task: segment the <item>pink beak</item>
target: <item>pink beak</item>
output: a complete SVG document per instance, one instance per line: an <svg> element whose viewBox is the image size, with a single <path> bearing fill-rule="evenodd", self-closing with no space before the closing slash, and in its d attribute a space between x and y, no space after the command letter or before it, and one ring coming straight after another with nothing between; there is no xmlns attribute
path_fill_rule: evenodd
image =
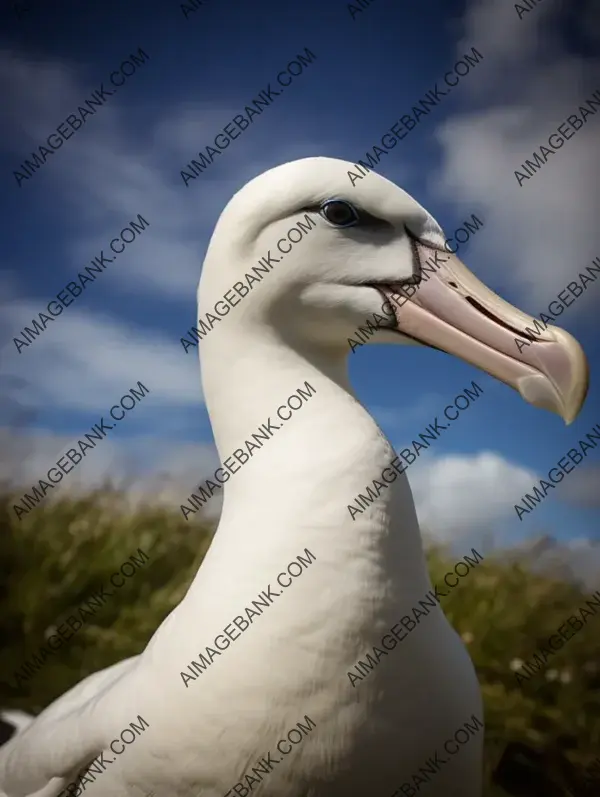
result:
<svg viewBox="0 0 600 797"><path fill-rule="evenodd" d="M422 282L410 288L392 285L380 288L393 307L399 332L458 357L490 374L519 392L523 399L533 405L558 413L568 425L576 418L585 400L589 381L588 363L582 348L575 338L561 328L542 324L503 300L476 278L455 255L417 241L415 244L422 267L429 258L430 268L422 268ZM412 289L412 295L407 302L406 297Z"/></svg>

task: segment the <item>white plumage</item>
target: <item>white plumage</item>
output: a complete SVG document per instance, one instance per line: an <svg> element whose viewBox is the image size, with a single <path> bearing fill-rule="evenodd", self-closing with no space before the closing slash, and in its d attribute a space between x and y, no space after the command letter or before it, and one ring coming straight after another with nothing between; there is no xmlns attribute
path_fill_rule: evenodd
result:
<svg viewBox="0 0 600 797"><path fill-rule="evenodd" d="M410 488L404 473L354 520L347 507L394 459L393 448L353 393L347 377L348 337L382 306L382 289L420 278L420 257L445 243L441 228L415 200L378 174L370 173L353 187L347 173L353 164L326 158L311 158L282 165L256 178L234 196L219 219L208 250L199 289L200 319L269 251L281 259L204 337L200 345L204 391L219 454L224 460L307 381L316 392L227 482L221 519L214 541L184 600L159 627L143 653L89 677L61 697L0 750L0 792L3 797L54 797L101 753L115 760L85 785L84 797L221 797L245 792L233 789L307 715L316 726L249 793L267 797L389 797L473 715L484 717L476 674L464 646L439 607L360 683L351 684L347 673L431 588ZM507 327L532 322L490 292L453 258L371 336L369 343L429 344L455 353L518 388L527 400L557 411L570 421L583 402L587 382L583 352L568 334L550 326L545 351L517 354ZM316 560L193 681L181 678L190 663L306 548ZM427 797L481 797L482 734L477 735L441 768L418 794ZM360 208L360 224L339 229L318 214L324 200L342 197ZM110 752L109 744L140 715L150 725L120 756ZM315 224L284 256L275 243L308 214ZM464 297L477 296L480 309Z"/></svg>

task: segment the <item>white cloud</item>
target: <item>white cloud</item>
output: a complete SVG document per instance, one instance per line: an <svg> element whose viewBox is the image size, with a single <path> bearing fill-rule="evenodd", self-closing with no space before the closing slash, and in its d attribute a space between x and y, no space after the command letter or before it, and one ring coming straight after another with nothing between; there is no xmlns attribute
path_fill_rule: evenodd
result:
<svg viewBox="0 0 600 797"><path fill-rule="evenodd" d="M600 238L598 232L600 165L596 148L600 133L600 114L588 117L587 123L530 179L520 189L513 172L572 114L600 85L600 58L571 55L559 34L568 10L550 2L537 5L520 20L513 4L495 0L472 0L464 20L465 35L455 51L461 55L475 47L485 58L461 83L462 97L470 101L470 109L450 117L437 133L443 152L442 172L431 181L432 190L482 217L486 228L473 240L467 261L480 272L487 270L502 284L510 281L522 294L527 310L538 315L565 285L600 252ZM598 285L592 285L578 301L576 310L567 310L563 317L567 327L585 309L591 314L598 299ZM595 32L599 27L596 15Z"/></svg>
<svg viewBox="0 0 600 797"><path fill-rule="evenodd" d="M202 398L198 360L191 352L187 357L176 343L158 332L139 328L103 315L93 315L69 306L19 354L12 341L1 350L3 375L21 378L29 385L24 402L32 406L83 411L106 411L140 380L151 391L144 401L156 406L176 408L196 405L200 408ZM43 307L27 302L16 301L4 310L3 327L15 335L24 326L29 325Z"/></svg>
<svg viewBox="0 0 600 797"><path fill-rule="evenodd" d="M590 592L600 588L600 543L586 538L579 538L571 540L567 543L562 543L546 535L520 545L509 551L504 551L500 554L501 558L517 561L535 571L549 573L562 580L574 580L580 582L584 589Z"/></svg>
<svg viewBox="0 0 600 797"><path fill-rule="evenodd" d="M558 494L562 500L581 507L594 508L600 507L600 465L587 465L576 470L568 479L564 479L558 487Z"/></svg>
<svg viewBox="0 0 600 797"><path fill-rule="evenodd" d="M446 455L438 457L425 457L408 471L408 475L416 505L420 524L439 540L445 542L454 541L473 532L483 533L494 523L508 518L514 511L513 504L537 479L535 473L507 460L495 452L484 451L474 455Z"/></svg>
<svg viewBox="0 0 600 797"><path fill-rule="evenodd" d="M58 497L85 491L109 482L126 488L128 497L134 502L138 500L166 503L176 507L186 500L195 487L214 471L219 464L216 448L211 444L192 443L188 444L172 443L150 435L122 438L111 430L104 440L97 442L93 451L87 451L85 457L48 496ZM36 429L26 433L0 427L0 482L29 491L31 486L37 483L76 440L77 436L60 435L44 429ZM219 513L221 505L220 497L216 496L208 507L210 516Z"/></svg>
<svg viewBox="0 0 600 797"><path fill-rule="evenodd" d="M584 585L587 590L591 591L600 589L600 546L589 541L589 539L584 541L579 541L579 545L575 546L572 544L565 548L565 554L564 558L574 574Z"/></svg>

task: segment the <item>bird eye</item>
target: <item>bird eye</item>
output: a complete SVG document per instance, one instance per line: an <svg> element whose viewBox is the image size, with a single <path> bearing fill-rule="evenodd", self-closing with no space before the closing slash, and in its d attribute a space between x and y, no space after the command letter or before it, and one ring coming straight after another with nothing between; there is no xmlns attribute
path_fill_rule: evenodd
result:
<svg viewBox="0 0 600 797"><path fill-rule="evenodd" d="M322 204L320 211L321 215L330 223L338 227L347 227L355 225L359 220L359 216L357 210L349 203L343 200L328 200Z"/></svg>

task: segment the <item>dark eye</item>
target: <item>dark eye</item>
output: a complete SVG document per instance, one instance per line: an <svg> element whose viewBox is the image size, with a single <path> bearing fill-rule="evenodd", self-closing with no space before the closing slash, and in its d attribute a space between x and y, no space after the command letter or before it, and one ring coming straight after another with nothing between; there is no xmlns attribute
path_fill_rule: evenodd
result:
<svg viewBox="0 0 600 797"><path fill-rule="evenodd" d="M323 217L332 224L338 227L348 227L357 224L359 220L359 216L357 211L354 206L344 200L328 200L321 205L320 213Z"/></svg>

